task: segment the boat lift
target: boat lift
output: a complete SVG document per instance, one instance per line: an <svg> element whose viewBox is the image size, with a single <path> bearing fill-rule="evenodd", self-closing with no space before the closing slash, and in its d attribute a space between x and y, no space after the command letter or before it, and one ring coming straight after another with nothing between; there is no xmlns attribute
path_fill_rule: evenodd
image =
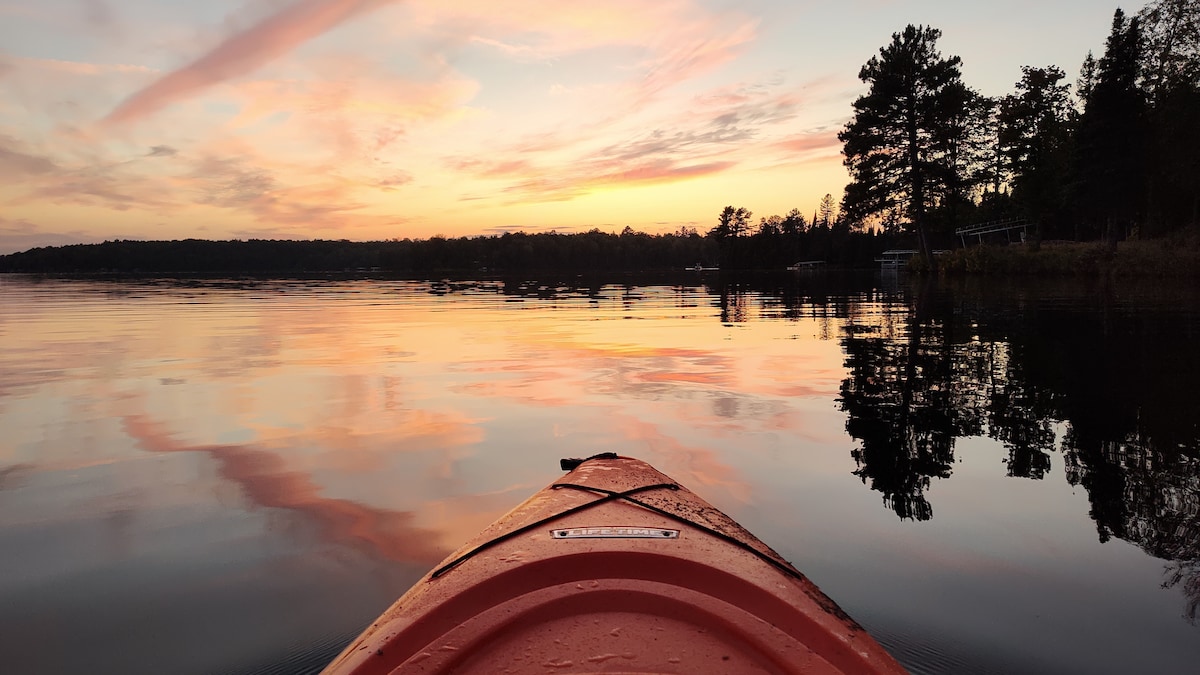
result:
<svg viewBox="0 0 1200 675"><path fill-rule="evenodd" d="M959 236L963 247L967 247L966 238L970 236L976 236L981 245L983 235L999 232L1005 232L1010 244L1012 241L1012 232L1020 229L1020 243L1024 243L1027 239L1027 230L1029 223L1022 217L987 222L955 229L955 234Z"/></svg>

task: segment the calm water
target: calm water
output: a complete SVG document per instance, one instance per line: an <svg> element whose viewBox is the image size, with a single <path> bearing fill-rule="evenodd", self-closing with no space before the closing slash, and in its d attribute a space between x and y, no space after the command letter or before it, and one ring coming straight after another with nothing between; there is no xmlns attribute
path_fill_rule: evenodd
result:
<svg viewBox="0 0 1200 675"><path fill-rule="evenodd" d="M445 553L558 475L557 458L614 450L648 460L741 521L809 575L915 672L1186 673L1200 664L1200 629L1193 618L1200 595L1200 298L1193 290L1085 285L915 287L900 279L824 276L765 279L722 287L716 278L691 275L676 280L579 287L494 282L304 281L63 281L0 277L0 648L6 673L286 673L318 668Z"/></svg>

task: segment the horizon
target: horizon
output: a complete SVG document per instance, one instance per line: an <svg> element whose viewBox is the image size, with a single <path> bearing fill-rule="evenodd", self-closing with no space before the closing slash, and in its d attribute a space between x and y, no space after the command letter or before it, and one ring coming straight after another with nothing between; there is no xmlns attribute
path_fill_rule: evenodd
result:
<svg viewBox="0 0 1200 675"><path fill-rule="evenodd" d="M37 5L0 1L0 205L0 255L44 246L117 240L236 239L323 239L361 241L497 235L506 232L673 232L684 226L707 232L725 205L745 206L759 218L799 209L807 219L827 192L838 200L848 180L836 135L852 114L851 102L867 88L857 78L859 68L907 23L940 28L939 50L962 58L963 82L990 97L1010 93L1023 65L1061 67L1072 84L1088 51L1100 56L1117 3L1077 0L1047 6L1012 0L983 7L943 1L904 3L860 1L833 6L760 1L675 0L647 7L625 0L546 7L531 0L498 4L370 0L224 1L198 6L159 1L49 0ZM1135 14L1145 2L1122 8Z"/></svg>

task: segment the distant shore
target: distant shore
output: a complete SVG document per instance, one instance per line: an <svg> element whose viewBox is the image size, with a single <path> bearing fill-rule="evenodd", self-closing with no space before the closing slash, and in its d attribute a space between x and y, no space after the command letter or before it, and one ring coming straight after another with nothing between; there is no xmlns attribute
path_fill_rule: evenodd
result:
<svg viewBox="0 0 1200 675"><path fill-rule="evenodd" d="M694 272L697 259L706 273L752 273L783 272L786 267L777 260L762 260L746 254L737 266L720 266L715 244L707 238L639 235L633 239L609 235L541 235L513 237L521 247L505 246L507 237L451 240L361 242L311 240L183 241L121 241L42 248L0 256L0 273L100 276L363 275L402 276L454 275L507 277L543 273L582 275L629 273ZM1200 277L1200 232L1188 232L1161 239L1123 241L1118 243L1055 241L1025 244L968 246L937 257L940 276L1180 278ZM863 243L845 250L832 250L830 263L803 270L805 274L878 269L878 255ZM909 262L908 272L918 274L929 271L920 257ZM590 238L594 246L578 246Z"/></svg>

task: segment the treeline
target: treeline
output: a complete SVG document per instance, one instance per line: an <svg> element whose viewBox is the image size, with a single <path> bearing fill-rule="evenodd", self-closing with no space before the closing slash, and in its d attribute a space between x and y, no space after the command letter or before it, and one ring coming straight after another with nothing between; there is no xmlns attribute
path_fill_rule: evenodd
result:
<svg viewBox="0 0 1200 675"><path fill-rule="evenodd" d="M1032 224L1034 239L1106 240L1163 236L1200 223L1200 3L1195 0L1153 0L1134 17L1117 9L1102 57L1086 56L1074 91L1059 66L1025 66L1012 94L997 98L984 97L961 80L961 58L942 56L935 46L941 31L911 24L863 66L859 76L871 89L854 102L854 117L840 134L851 179L842 202L843 218L855 225L909 231L925 250L950 245L956 227L1020 217Z"/></svg>
<svg viewBox="0 0 1200 675"><path fill-rule="evenodd" d="M793 214L790 218L774 216L754 233L744 232L734 240L712 233L701 235L693 228L682 228L676 233L650 234L626 228L618 235L594 230L582 233L508 233L504 235L358 242L343 240L208 240L144 241L126 240L33 249L0 257L0 272L101 274L106 273L141 274L197 273L202 274L372 271L408 274L447 272L487 273L645 271L689 268L694 266L751 269L781 269L798 260L819 260L846 266L869 266L880 252L894 243L895 236L850 230L849 226L827 223L811 226ZM748 219L751 212L740 208L742 216Z"/></svg>

